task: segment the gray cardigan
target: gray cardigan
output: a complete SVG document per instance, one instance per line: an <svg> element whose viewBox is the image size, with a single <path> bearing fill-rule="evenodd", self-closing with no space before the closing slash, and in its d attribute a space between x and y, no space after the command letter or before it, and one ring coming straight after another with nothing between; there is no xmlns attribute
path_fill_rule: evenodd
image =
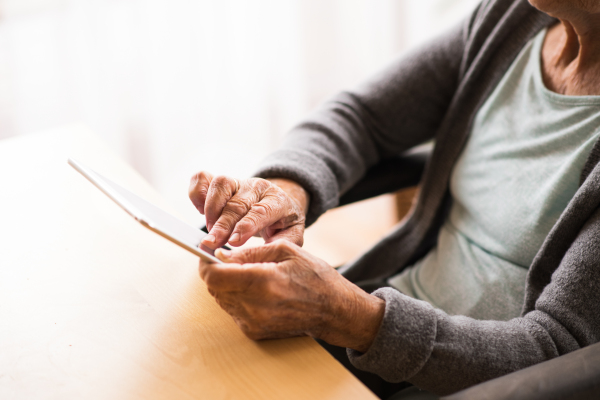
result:
<svg viewBox="0 0 600 400"><path fill-rule="evenodd" d="M463 25L405 57L356 90L339 94L289 133L281 149L266 158L257 174L262 177L286 177L298 181L312 194L307 224L337 203L340 196L358 181L369 167L431 139L435 139L435 148L424 174L419 198L410 218L367 252L341 269L341 273L352 281L387 278L426 254L435 243L438 231L447 214L451 200L447 191L451 171L467 139L474 116L524 45L541 29L557 21L535 9L525 0L485 0ZM384 320L371 347L365 354L348 349L351 362L360 369L373 372L392 382L407 381L437 394L447 394L572 351L600 340L600 165L600 144L596 143L582 174L580 187L541 247L529 270L522 316L509 321L483 321L461 316L452 316L390 288L380 289L373 293L386 301Z"/></svg>

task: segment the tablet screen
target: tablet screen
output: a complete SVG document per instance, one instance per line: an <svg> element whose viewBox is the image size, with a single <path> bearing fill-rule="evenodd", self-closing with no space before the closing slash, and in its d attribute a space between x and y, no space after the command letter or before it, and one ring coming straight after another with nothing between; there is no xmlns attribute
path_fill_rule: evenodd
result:
<svg viewBox="0 0 600 400"><path fill-rule="evenodd" d="M222 262L214 257L214 251L200 244L202 240L207 234L199 229L193 227L145 200L126 189L88 168L75 160L69 159L68 162L72 166L126 211L145 226L189 251L211 262Z"/></svg>

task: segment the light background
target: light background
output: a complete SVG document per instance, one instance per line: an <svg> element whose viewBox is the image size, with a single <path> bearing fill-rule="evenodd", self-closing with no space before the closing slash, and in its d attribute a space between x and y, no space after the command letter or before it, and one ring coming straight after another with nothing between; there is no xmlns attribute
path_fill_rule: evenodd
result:
<svg viewBox="0 0 600 400"><path fill-rule="evenodd" d="M476 0L101 0L0 0L0 138L26 134L74 122L86 124L144 176L189 221L199 224L200 218L187 198L187 184L192 173L205 169L215 173L243 177L250 175L262 157L276 148L283 134L321 102L341 89L350 88L406 51L459 21L476 5Z"/></svg>

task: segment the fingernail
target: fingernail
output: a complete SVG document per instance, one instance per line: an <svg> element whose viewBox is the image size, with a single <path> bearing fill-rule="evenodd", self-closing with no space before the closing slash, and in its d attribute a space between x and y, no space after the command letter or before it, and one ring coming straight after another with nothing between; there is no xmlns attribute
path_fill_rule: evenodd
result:
<svg viewBox="0 0 600 400"><path fill-rule="evenodd" d="M229 258L231 255L231 251L226 249L221 248L216 251L220 254L219 255L226 257L224 258Z"/></svg>
<svg viewBox="0 0 600 400"><path fill-rule="evenodd" d="M236 242L240 240L240 234L238 233L234 233L230 238L230 242Z"/></svg>
<svg viewBox="0 0 600 400"><path fill-rule="evenodd" d="M211 234L206 235L202 241L202 242L215 243L215 237Z"/></svg>

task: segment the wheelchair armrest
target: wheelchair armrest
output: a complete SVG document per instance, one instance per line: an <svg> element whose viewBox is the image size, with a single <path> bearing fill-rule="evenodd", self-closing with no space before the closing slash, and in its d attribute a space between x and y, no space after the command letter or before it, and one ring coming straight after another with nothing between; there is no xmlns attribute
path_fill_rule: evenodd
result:
<svg viewBox="0 0 600 400"><path fill-rule="evenodd" d="M443 400L526 400L575 400L600 399L600 342L553 359L480 384L443 398Z"/></svg>
<svg viewBox="0 0 600 400"><path fill-rule="evenodd" d="M420 181L424 171L426 163L430 156L432 149L432 145L424 145L409 151L401 156L386 160L376 165L368 170L363 178L359 181L349 190L340 197L339 207L355 202L388 193L392 193L401 189L416 186Z"/></svg>

